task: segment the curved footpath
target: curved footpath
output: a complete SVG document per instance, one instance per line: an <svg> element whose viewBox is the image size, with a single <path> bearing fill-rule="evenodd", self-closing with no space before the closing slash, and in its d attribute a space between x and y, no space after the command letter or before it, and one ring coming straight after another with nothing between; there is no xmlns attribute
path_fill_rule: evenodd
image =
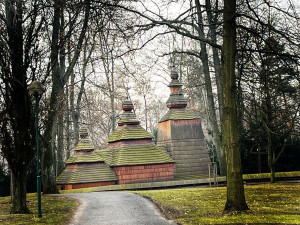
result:
<svg viewBox="0 0 300 225"><path fill-rule="evenodd" d="M159 211L151 201L138 195L124 192L93 192L89 193L60 194L59 196L69 197L78 199L81 203L69 225L73 225L142 225L175 225L175 223L162 217Z"/></svg>

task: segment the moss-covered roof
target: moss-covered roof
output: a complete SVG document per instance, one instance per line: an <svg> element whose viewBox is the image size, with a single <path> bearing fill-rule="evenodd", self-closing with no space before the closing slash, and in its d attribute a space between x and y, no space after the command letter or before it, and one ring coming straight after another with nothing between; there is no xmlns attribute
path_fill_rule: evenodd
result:
<svg viewBox="0 0 300 225"><path fill-rule="evenodd" d="M184 109L185 110L169 110L162 118L159 122L161 122L169 120L174 120L189 119L193 119L198 118L200 117L196 115L192 112L188 111Z"/></svg>
<svg viewBox="0 0 300 225"><path fill-rule="evenodd" d="M162 147L158 147L154 145L138 145L136 146L124 146L119 148L100 150L96 150L105 160L110 166L133 165L153 164L166 163L175 162L165 151Z"/></svg>
<svg viewBox="0 0 300 225"><path fill-rule="evenodd" d="M65 184L86 183L92 182L111 181L116 181L117 179L116 175L115 174L112 169L105 164L104 165L103 167L97 166L98 167L80 168L69 170L67 170L63 171L61 175L57 177L57 184Z"/></svg>
<svg viewBox="0 0 300 225"><path fill-rule="evenodd" d="M85 150L94 149L91 144L91 141L88 139L80 139L77 145L74 149L74 151L83 150Z"/></svg>
<svg viewBox="0 0 300 225"><path fill-rule="evenodd" d="M112 157L113 149L108 148L106 149L101 149L95 150L95 153L99 155L102 159L103 158L106 163L110 165L112 160Z"/></svg>
<svg viewBox="0 0 300 225"><path fill-rule="evenodd" d="M76 163L83 163L88 162L86 163L95 162L102 162L105 160L98 155L99 154L93 153L91 154L73 154L66 162L67 164Z"/></svg>
<svg viewBox="0 0 300 225"><path fill-rule="evenodd" d="M139 124L139 122L136 118L135 114L126 112L125 114L124 112L121 118L118 122L118 124L129 123L135 123Z"/></svg>
<svg viewBox="0 0 300 225"><path fill-rule="evenodd" d="M143 128L140 126L128 126L126 125L119 130L114 131L109 137L107 140L107 142L115 142L121 140L138 139L153 138L153 136Z"/></svg>
<svg viewBox="0 0 300 225"><path fill-rule="evenodd" d="M118 122L119 126L121 124L130 124L135 123L133 124L137 124L141 123L137 120L135 113L130 110L131 111L124 111L122 115L121 116L120 120ZM133 109L133 106L131 102L132 107ZM124 107L124 102L123 105Z"/></svg>
<svg viewBox="0 0 300 225"><path fill-rule="evenodd" d="M185 105L186 107L187 103L187 100L181 92L179 93L177 93L171 94L169 98L166 103L167 105L168 107L168 105L173 106L171 105L176 105L180 104L181 105Z"/></svg>

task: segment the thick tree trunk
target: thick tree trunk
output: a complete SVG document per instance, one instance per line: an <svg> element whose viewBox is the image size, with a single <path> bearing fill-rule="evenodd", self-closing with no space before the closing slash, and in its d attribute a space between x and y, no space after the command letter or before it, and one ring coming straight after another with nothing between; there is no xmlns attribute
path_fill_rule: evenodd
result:
<svg viewBox="0 0 300 225"><path fill-rule="evenodd" d="M43 190L43 194L47 194L58 193L58 191L56 185L56 179L55 174L56 176L55 167L55 157L53 149L54 149L53 144L54 141L53 136L53 132L56 126L56 122L51 120L52 121L48 120L47 126L45 130L43 140L44 138L44 144L43 142L44 150L42 160L42 174Z"/></svg>
<svg viewBox="0 0 300 225"><path fill-rule="evenodd" d="M216 111L213 94L210 74L209 69L209 63L207 51L205 42L201 41L200 43L201 51L201 59L203 66L203 70L205 82L205 85L207 96L208 105L209 121L211 125L213 142L216 148L220 167L220 171L221 175L226 175L226 162L224 150L222 147L221 140L220 132L217 120ZM203 28L202 24L203 24L202 14L199 0L195 0L196 5L197 9L198 20L199 32L199 36L204 37Z"/></svg>
<svg viewBox="0 0 300 225"><path fill-rule="evenodd" d="M224 18L223 41L223 53L222 57L223 63L223 77L222 81L223 91L223 102L222 131L223 145L226 153L227 169L227 199L224 211L240 211L248 209L245 198L242 174L242 170L239 146L239 142L237 122L236 93L236 84L235 67L236 45L236 29L235 24L236 0L224 0Z"/></svg>
<svg viewBox="0 0 300 225"><path fill-rule="evenodd" d="M15 214L19 214L28 213L30 212L26 204L26 189L27 171L27 167L25 166L21 166L24 168L19 168L18 171L13 171L13 196L11 213Z"/></svg>
<svg viewBox="0 0 300 225"><path fill-rule="evenodd" d="M27 88L27 66L25 62L28 56L24 50L24 44L25 46L23 27L23 2L20 0L13 1L5 0L5 21L7 32L7 42L9 59L2 59L1 67L4 60L5 61L10 62L3 67L1 76L5 78L3 81L6 88L6 93L1 97L5 98L7 115L2 125L1 133L4 137L5 144L1 146L2 148L2 152L8 163L12 173L13 181L13 196L11 213L28 213L29 211L26 205L26 183L28 166L33 158L34 154L34 123L30 100ZM32 14L32 18L36 15ZM30 36L30 30L28 34Z"/></svg>

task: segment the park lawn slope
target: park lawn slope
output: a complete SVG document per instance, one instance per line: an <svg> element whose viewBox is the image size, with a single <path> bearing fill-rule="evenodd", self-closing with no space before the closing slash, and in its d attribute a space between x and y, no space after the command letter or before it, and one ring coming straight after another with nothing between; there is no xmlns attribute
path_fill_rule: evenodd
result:
<svg viewBox="0 0 300 225"><path fill-rule="evenodd" d="M10 214L11 205L10 202L10 197L0 197L0 225L7 225L20 224L24 225L41 224L49 224L62 225L67 223L71 219L73 212L76 208L78 204L75 200L69 198L48 196L42 196L42 218L37 218L37 199L36 194L27 194L27 205L32 213L33 214Z"/></svg>
<svg viewBox="0 0 300 225"><path fill-rule="evenodd" d="M168 218L173 220L178 223L183 224L237 224L239 223L244 224L248 223L255 224L277 223L294 224L300 224L300 185L288 183L277 183L273 184L265 184L245 186L245 190L246 200L250 210L240 213L235 213L227 214L223 213L226 199L226 187L212 188L192 188L165 190L139 191L133 192L140 195L151 198L159 207Z"/></svg>

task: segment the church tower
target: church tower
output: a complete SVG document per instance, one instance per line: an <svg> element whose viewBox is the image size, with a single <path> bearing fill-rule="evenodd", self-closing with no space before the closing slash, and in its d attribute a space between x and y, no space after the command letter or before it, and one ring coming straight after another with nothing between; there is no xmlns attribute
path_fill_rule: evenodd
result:
<svg viewBox="0 0 300 225"><path fill-rule="evenodd" d="M201 125L201 121L199 117L190 112L186 109L187 101L182 92L182 85L179 81L177 72L174 67L171 72L171 81L168 86L171 92L170 96L166 103L169 110L160 121L158 125L158 146L163 146L174 160L175 162L175 177L178 177L192 175L208 174L208 165L210 160L204 137L203 131Z"/></svg>

